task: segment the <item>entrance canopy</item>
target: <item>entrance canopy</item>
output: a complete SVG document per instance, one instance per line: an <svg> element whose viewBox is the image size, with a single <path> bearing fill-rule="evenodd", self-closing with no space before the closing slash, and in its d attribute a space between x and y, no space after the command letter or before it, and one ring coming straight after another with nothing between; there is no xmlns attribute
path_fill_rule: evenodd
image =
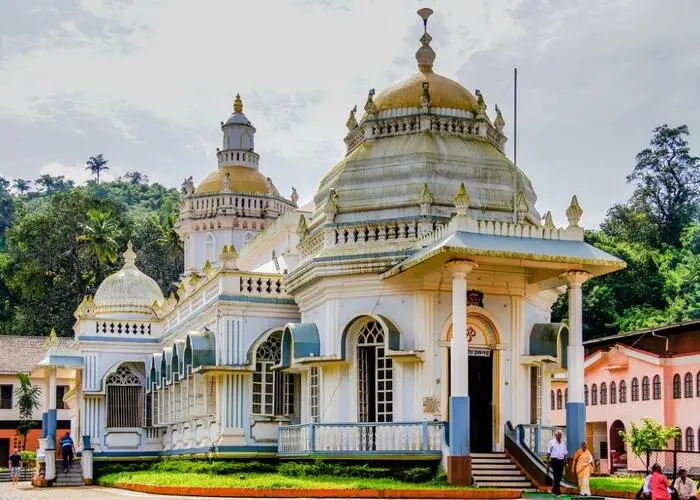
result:
<svg viewBox="0 0 700 500"><path fill-rule="evenodd" d="M563 271L574 269L587 271L594 276L605 274L627 267L624 261L582 241L494 235L457 230L428 245L384 273L382 278L388 278L401 274L415 274L420 275L438 268L454 259L468 259L482 266L514 267L531 269L529 283L535 283L550 281L551 287L560 286L559 276Z"/></svg>

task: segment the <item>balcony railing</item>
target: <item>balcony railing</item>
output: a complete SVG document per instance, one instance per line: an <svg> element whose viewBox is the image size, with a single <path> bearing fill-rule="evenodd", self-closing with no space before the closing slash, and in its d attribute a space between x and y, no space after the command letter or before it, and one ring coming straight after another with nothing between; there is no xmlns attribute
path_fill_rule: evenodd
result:
<svg viewBox="0 0 700 500"><path fill-rule="evenodd" d="M521 443L525 446L540 458L546 455L549 442L553 439L556 431L560 430L563 434L563 439L566 439L566 429L563 427L545 426L534 424L523 424L517 426L518 431L522 433L520 437Z"/></svg>
<svg viewBox="0 0 700 500"><path fill-rule="evenodd" d="M315 423L281 426L278 432L278 456L340 456L363 455L380 456L407 455L440 456L442 451L444 427L444 422L393 422L389 423Z"/></svg>

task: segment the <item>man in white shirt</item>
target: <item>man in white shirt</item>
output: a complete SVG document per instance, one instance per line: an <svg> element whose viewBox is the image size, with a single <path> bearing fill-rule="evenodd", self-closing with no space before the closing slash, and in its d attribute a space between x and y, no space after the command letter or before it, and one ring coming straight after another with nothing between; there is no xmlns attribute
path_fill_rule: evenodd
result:
<svg viewBox="0 0 700 500"><path fill-rule="evenodd" d="M561 496L560 485L563 474L565 461L568 456L568 451L566 445L562 440L563 434L561 430L557 430L555 433L555 438L551 440L548 446L548 450L547 455L552 468L553 476L553 484L552 493L558 496Z"/></svg>

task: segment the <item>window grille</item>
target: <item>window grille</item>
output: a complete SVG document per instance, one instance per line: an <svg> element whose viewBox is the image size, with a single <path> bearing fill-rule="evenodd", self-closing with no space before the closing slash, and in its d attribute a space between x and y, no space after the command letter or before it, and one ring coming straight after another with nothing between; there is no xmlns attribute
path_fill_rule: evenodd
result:
<svg viewBox="0 0 700 500"><path fill-rule="evenodd" d="M649 378L650 377L646 376L642 378L642 401L646 401L650 399L650 385Z"/></svg>
<svg viewBox="0 0 700 500"><path fill-rule="evenodd" d="M686 430L685 438L686 440L686 446L685 451L689 451L690 452L694 451L695 437L693 428L689 427Z"/></svg>
<svg viewBox="0 0 700 500"><path fill-rule="evenodd" d="M0 385L0 409L12 409L13 405L13 385L9 384Z"/></svg>
<svg viewBox="0 0 700 500"><path fill-rule="evenodd" d="M316 365L309 368L309 384L310 406L310 422L319 422L320 412L320 378L319 369Z"/></svg>
<svg viewBox="0 0 700 500"><path fill-rule="evenodd" d="M562 409L562 405L563 397L561 389L558 389L556 395L556 405L558 410L560 410Z"/></svg>
<svg viewBox="0 0 700 500"><path fill-rule="evenodd" d="M631 392L631 400L634 402L639 401L639 381L636 377L632 379Z"/></svg>
<svg viewBox="0 0 700 500"><path fill-rule="evenodd" d="M597 385L593 383L591 391L591 405L594 406L598 404L598 392Z"/></svg>
<svg viewBox="0 0 700 500"><path fill-rule="evenodd" d="M535 370L536 380L536 417L535 419L536 423L540 424L542 423L543 401L543 384L544 370L542 365L538 365Z"/></svg>
<svg viewBox="0 0 700 500"><path fill-rule="evenodd" d="M621 380L623 381L620 381L619 390L619 402L622 403L626 403L627 395L627 389L625 380Z"/></svg>
<svg viewBox="0 0 700 500"><path fill-rule="evenodd" d="M589 402L589 392L587 384L585 384L584 387L584 400L585 406L588 406Z"/></svg>
<svg viewBox="0 0 700 500"><path fill-rule="evenodd" d="M682 433L680 428L676 427L676 436L674 439L674 449L679 451L682 450Z"/></svg>
<svg viewBox="0 0 700 500"><path fill-rule="evenodd" d="M600 404L602 405L606 405L607 403L607 386L605 382L603 382L602 384L601 382L600 393Z"/></svg>
<svg viewBox="0 0 700 500"><path fill-rule="evenodd" d="M142 381L125 366L121 366L116 372L111 374L106 380L107 412L107 427L114 428L141 427L143 411L142 409L143 399Z"/></svg>
<svg viewBox="0 0 700 500"><path fill-rule="evenodd" d="M393 422L393 360L386 356L383 328L377 321L369 321L361 329L358 335L358 399L359 403L358 414L360 422Z"/></svg>
<svg viewBox="0 0 700 500"><path fill-rule="evenodd" d="M699 397L700 397L700 372L698 372L696 376L696 396ZM699 438L700 440L700 435Z"/></svg>
<svg viewBox="0 0 700 500"><path fill-rule="evenodd" d="M616 384L613 380L610 384L610 404L616 404L617 402L617 386Z"/></svg>
<svg viewBox="0 0 700 500"><path fill-rule="evenodd" d="M296 415L296 396L297 376L278 370L274 372L273 367L281 362L281 333L277 332L270 335L258 348L256 352L256 369L253 375L253 414L268 416L291 416Z"/></svg>
<svg viewBox="0 0 700 500"><path fill-rule="evenodd" d="M653 379L653 399L656 400L660 400L661 398L661 379L659 375L655 375Z"/></svg>
<svg viewBox="0 0 700 500"><path fill-rule="evenodd" d="M679 374L675 374L673 378L673 399L680 399L681 397L681 381L680 376Z"/></svg>
<svg viewBox="0 0 700 500"><path fill-rule="evenodd" d="M692 398L693 396L693 378L692 374L688 372L688 373L685 374L684 379L684 397L687 398Z"/></svg>
<svg viewBox="0 0 700 500"><path fill-rule="evenodd" d="M555 402L555 394L554 390L551 390L550 398L551 400L551 410L555 410L556 409Z"/></svg>

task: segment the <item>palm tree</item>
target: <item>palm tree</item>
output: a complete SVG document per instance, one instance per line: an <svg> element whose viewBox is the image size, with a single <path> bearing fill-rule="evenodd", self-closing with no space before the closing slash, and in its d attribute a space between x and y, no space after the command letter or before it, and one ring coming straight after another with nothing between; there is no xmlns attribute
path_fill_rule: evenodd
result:
<svg viewBox="0 0 700 500"><path fill-rule="evenodd" d="M23 195L31 190L31 181L22 179L15 179L13 182L13 186L16 191L22 196Z"/></svg>
<svg viewBox="0 0 700 500"><path fill-rule="evenodd" d="M102 265L106 263L113 264L117 261L119 246L116 240L122 234L116 220L110 212L102 212L95 209L91 209L87 212L88 222L80 225L83 232L78 238L78 241L86 244L90 253L96 257L97 261Z"/></svg>
<svg viewBox="0 0 700 500"><path fill-rule="evenodd" d="M86 170L89 170L96 178L96 184L100 184L100 173L110 168L107 166L108 160L104 159L102 154L97 154L99 155L90 157L86 164Z"/></svg>
<svg viewBox="0 0 700 500"><path fill-rule="evenodd" d="M19 422L17 428L17 432L23 437L23 448L26 448L27 433L36 425L33 419L33 412L39 408L40 404L41 387L32 384L30 377L27 373L18 373L17 377L19 381L19 385L15 388L14 393L19 414Z"/></svg>
<svg viewBox="0 0 700 500"><path fill-rule="evenodd" d="M143 184L149 184L149 179L148 175L137 171L127 171L122 177L131 184L136 184L134 185Z"/></svg>
<svg viewBox="0 0 700 500"><path fill-rule="evenodd" d="M170 259L176 259L180 257L183 251L182 244L179 236L175 230L175 226L178 219L178 215L169 215L164 218L163 224L159 224L161 235L156 242L166 256Z"/></svg>

